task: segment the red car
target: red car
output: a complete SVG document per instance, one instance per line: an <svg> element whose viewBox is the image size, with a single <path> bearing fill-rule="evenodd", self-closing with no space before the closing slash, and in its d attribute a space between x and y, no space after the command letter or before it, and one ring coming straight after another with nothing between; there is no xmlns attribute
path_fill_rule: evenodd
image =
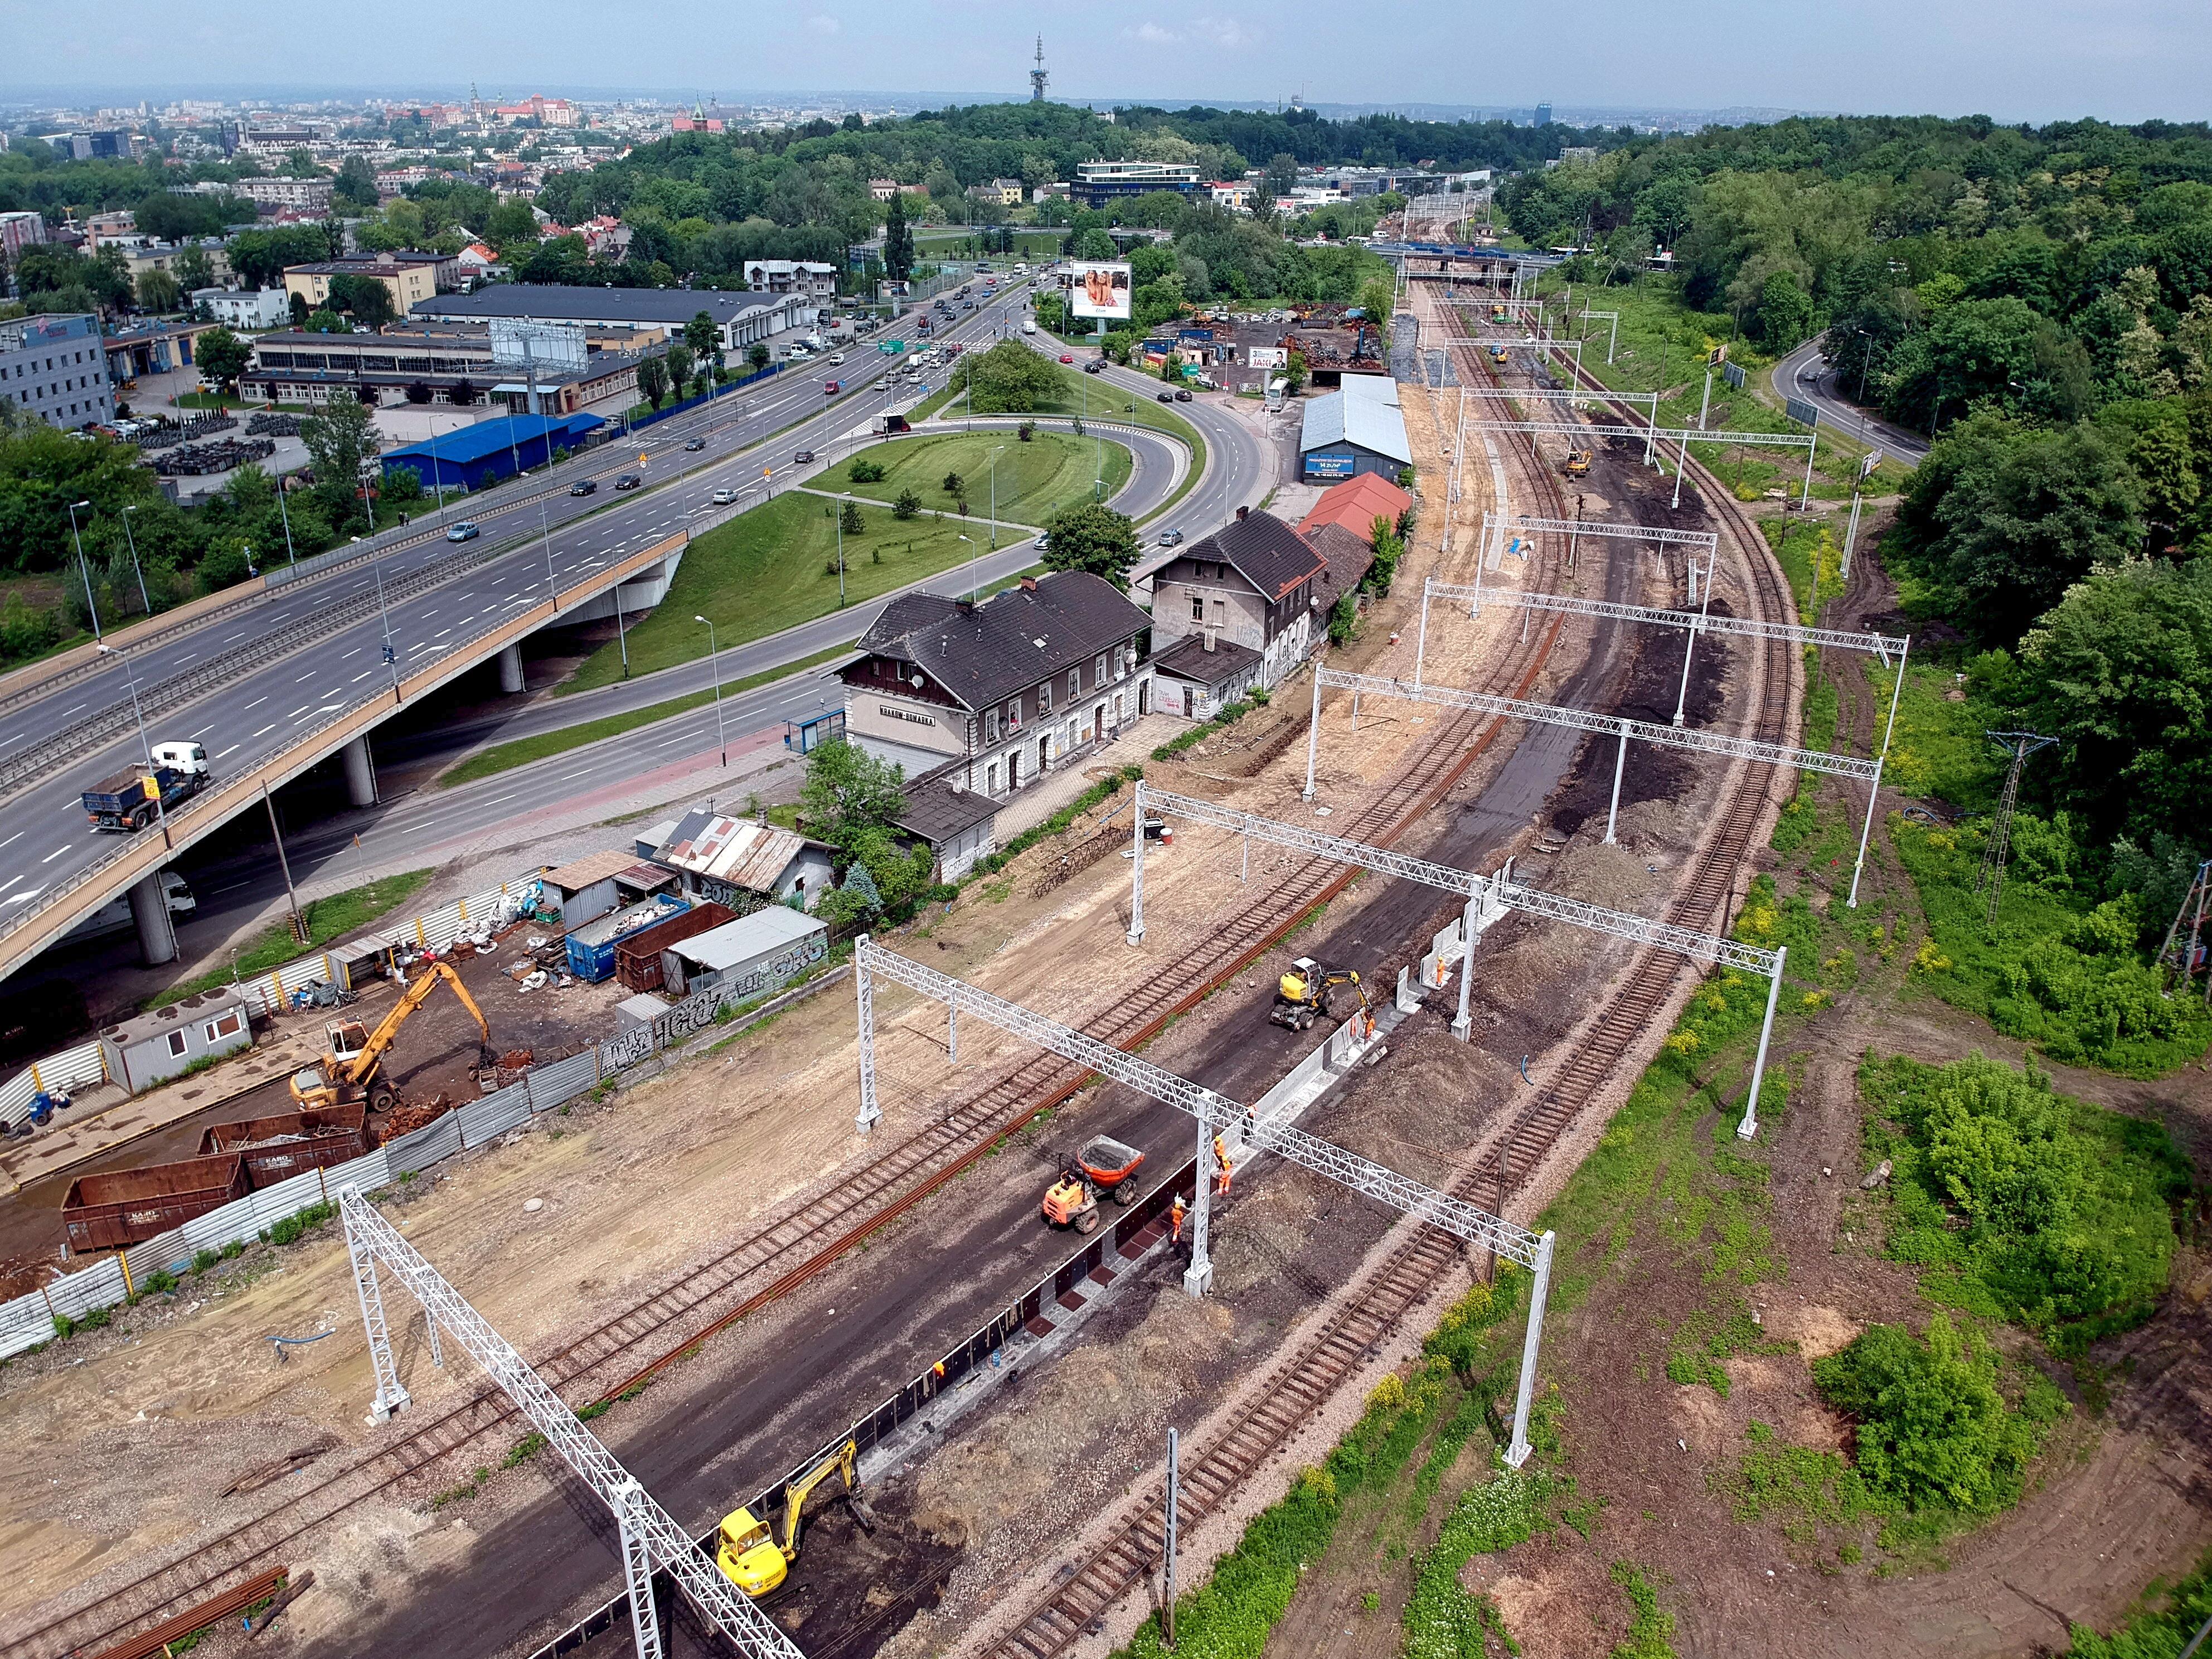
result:
<svg viewBox="0 0 2212 1659"><path fill-rule="evenodd" d="M1072 354L1062 354L1059 358L1060 362L1066 364L1072 364L1075 361Z"/></svg>
<svg viewBox="0 0 2212 1659"><path fill-rule="evenodd" d="M842 388L841 382L832 380L825 381L823 389L825 396L835 396L840 394Z"/></svg>

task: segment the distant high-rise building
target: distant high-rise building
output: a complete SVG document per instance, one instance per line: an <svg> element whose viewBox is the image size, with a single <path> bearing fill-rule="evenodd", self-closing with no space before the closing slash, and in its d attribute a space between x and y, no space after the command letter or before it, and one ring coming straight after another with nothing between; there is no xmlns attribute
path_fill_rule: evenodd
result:
<svg viewBox="0 0 2212 1659"><path fill-rule="evenodd" d="M1553 123L1553 106L1547 102L1541 102L1535 106L1534 113L1534 125L1539 127L1547 126Z"/></svg>
<svg viewBox="0 0 2212 1659"><path fill-rule="evenodd" d="M1044 101L1048 76L1045 65L1041 33L1037 36L1035 65L1030 73L1032 88L1032 101Z"/></svg>

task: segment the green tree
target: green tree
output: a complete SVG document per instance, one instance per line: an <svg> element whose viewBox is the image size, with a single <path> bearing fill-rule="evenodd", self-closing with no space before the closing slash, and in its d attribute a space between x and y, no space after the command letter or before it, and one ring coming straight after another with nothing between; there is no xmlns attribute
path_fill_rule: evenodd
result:
<svg viewBox="0 0 2212 1659"><path fill-rule="evenodd" d="M901 491L894 504L894 517L902 520L909 520L918 516L922 506L920 494L910 486Z"/></svg>
<svg viewBox="0 0 2212 1659"><path fill-rule="evenodd" d="M836 848L849 852L861 836L888 831L905 809L902 768L879 760L852 743L831 743L818 747L810 757L799 804L809 831Z"/></svg>
<svg viewBox="0 0 2212 1659"><path fill-rule="evenodd" d="M914 240L906 215L903 192L895 190L885 207L884 264L885 273L893 281L906 281L910 278L915 263Z"/></svg>
<svg viewBox="0 0 2212 1659"><path fill-rule="evenodd" d="M2018 299L1961 300L1943 307L1928 325L1899 342L1883 368L1881 406L1893 418L1932 432L1978 403L2071 418L2086 410L2092 386L2087 356L2079 342L2063 337L2055 325Z"/></svg>
<svg viewBox="0 0 2212 1659"><path fill-rule="evenodd" d="M685 324L683 332L684 342L697 362L720 366L720 331L710 313L702 308Z"/></svg>
<svg viewBox="0 0 2212 1659"><path fill-rule="evenodd" d="M2008 646L2093 568L2117 563L2141 550L2144 535L2142 488L2116 435L2087 422L2052 430L2029 428L1986 411L1960 421L1935 445L1908 484L1898 515L1898 546L1905 560L1934 590L1934 596L1954 623L1982 643Z"/></svg>
<svg viewBox="0 0 2212 1659"><path fill-rule="evenodd" d="M526 254L536 248L538 240L538 225L529 203L517 198L500 201L477 228L482 237L506 258Z"/></svg>
<svg viewBox="0 0 2212 1659"><path fill-rule="evenodd" d="M1308 364L1303 354L1294 349L1288 353L1282 378L1285 380L1287 395L1297 396L1304 390L1308 376Z"/></svg>
<svg viewBox="0 0 2212 1659"><path fill-rule="evenodd" d="M167 313L178 309L181 293L177 280L167 272L157 270L149 270L139 276L137 283L137 299L140 311L153 313Z"/></svg>
<svg viewBox="0 0 2212 1659"><path fill-rule="evenodd" d="M203 378L213 380L222 389L234 392L240 377L251 362L252 350L250 344L227 328L218 326L200 336L195 348L195 359Z"/></svg>
<svg viewBox="0 0 2212 1659"><path fill-rule="evenodd" d="M680 399L689 392L695 366L693 354L688 346L679 343L672 344L667 348L665 357L670 387L674 396Z"/></svg>
<svg viewBox="0 0 2212 1659"><path fill-rule="evenodd" d="M669 368L664 358L658 356L647 356L639 362L637 371L638 388L652 407L658 410L669 391Z"/></svg>
<svg viewBox="0 0 2212 1659"><path fill-rule="evenodd" d="M1778 356L1791 351L1810 334L1813 314L1812 303L1792 271L1778 271L1768 276L1762 289L1758 313L1758 327L1761 343L1768 352Z"/></svg>
<svg viewBox="0 0 2212 1659"><path fill-rule="evenodd" d="M199 247L190 247L180 252L173 263L172 270L180 289L186 295L196 290L215 286L213 268L209 254Z"/></svg>
<svg viewBox="0 0 2212 1659"><path fill-rule="evenodd" d="M365 156L350 155L341 164L333 185L334 204L342 205L350 216L362 216L375 211L380 197L374 169Z"/></svg>
<svg viewBox="0 0 2212 1659"><path fill-rule="evenodd" d="M848 500L843 503L839 520L841 529L843 534L849 536L862 534L866 528L857 501Z"/></svg>
<svg viewBox="0 0 2212 1659"><path fill-rule="evenodd" d="M972 351L963 354L950 383L954 390L970 388L975 412L1029 413L1059 388L1056 367L1027 347L1010 338L980 354Z"/></svg>
<svg viewBox="0 0 2212 1659"><path fill-rule="evenodd" d="M2071 588L2022 642L2021 657L2029 713L2037 730L2062 738L2047 773L2057 797L2101 836L2122 831L2143 841L2160 834L2202 837L2203 804L2212 800L2212 559L2200 557L2185 565L2138 560L2098 569Z"/></svg>
<svg viewBox="0 0 2212 1659"><path fill-rule="evenodd" d="M769 346L763 342L755 342L747 350L746 358L747 363L756 374L766 368L771 361L772 354Z"/></svg>
<svg viewBox="0 0 2212 1659"><path fill-rule="evenodd" d="M1142 552L1141 543L1132 519L1101 503L1085 503L1061 510L1048 521L1043 562L1049 570L1085 570L1104 578L1126 591L1129 572Z"/></svg>
<svg viewBox="0 0 2212 1659"><path fill-rule="evenodd" d="M364 463L378 454L381 442L368 409L352 397L331 398L301 423L301 438L310 456L316 478L315 491L333 524L343 526L353 511ZM363 498L361 512L373 527L374 521Z"/></svg>
<svg viewBox="0 0 2212 1659"><path fill-rule="evenodd" d="M1287 196L1295 185L1298 176L1298 164L1296 157L1290 153L1279 152L1271 155L1264 168L1264 179L1273 195L1277 198Z"/></svg>
<svg viewBox="0 0 2212 1659"><path fill-rule="evenodd" d="M292 324L295 329L305 327L311 313L311 305L303 294L294 292L289 295L288 306Z"/></svg>

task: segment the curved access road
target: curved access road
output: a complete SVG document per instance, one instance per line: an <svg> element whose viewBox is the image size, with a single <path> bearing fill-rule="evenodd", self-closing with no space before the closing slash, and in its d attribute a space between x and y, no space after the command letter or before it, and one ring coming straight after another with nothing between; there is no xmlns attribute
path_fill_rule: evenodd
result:
<svg viewBox="0 0 2212 1659"><path fill-rule="evenodd" d="M1771 383L1777 396L1809 402L1819 410L1823 424L1852 435L1911 466L1928 453L1929 443L1925 436L1870 414L1844 398L1838 376L1821 355L1821 341L1817 338L1785 356L1771 370Z"/></svg>

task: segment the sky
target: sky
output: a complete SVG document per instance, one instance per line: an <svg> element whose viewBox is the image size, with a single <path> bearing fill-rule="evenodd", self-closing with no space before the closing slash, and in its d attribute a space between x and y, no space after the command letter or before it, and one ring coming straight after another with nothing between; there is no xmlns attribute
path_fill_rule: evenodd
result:
<svg viewBox="0 0 2212 1659"><path fill-rule="evenodd" d="M606 90L667 96L851 88L987 98L1021 96L1040 27L1055 97L1173 102L1306 99L1315 102L1591 106L1693 109L1752 106L1889 113L1987 114L2003 120L2204 118L2212 114L2212 0L1631 0L1511 6L1468 0L1127 0L983 9L970 0L790 0L781 6L695 0L481 0L465 6L406 0L337 11L268 0L105 0L96 8L0 0L0 100L230 93L253 88L449 96L476 81L488 97Z"/></svg>

